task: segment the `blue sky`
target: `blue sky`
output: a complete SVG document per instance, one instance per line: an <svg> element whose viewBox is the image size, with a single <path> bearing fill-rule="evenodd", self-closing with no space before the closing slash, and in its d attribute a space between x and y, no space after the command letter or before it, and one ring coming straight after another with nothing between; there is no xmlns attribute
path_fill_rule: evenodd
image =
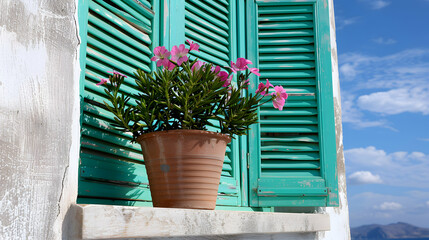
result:
<svg viewBox="0 0 429 240"><path fill-rule="evenodd" d="M429 228L429 0L334 0L336 20L343 117L343 128L350 217L351 227L374 223L385 224L401 221Z"/></svg>

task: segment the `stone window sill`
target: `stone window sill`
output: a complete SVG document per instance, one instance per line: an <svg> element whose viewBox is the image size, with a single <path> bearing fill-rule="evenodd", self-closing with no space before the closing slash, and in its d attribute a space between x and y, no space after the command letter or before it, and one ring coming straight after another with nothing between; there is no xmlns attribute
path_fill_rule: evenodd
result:
<svg viewBox="0 0 429 240"><path fill-rule="evenodd" d="M204 210L177 209L142 207L137 207L102 205L73 205L71 209L73 213L74 224L78 234L78 238L87 239L137 238L164 237L197 236L220 235L249 234L255 234L296 233L326 231L330 230L330 226L329 215L324 214L254 212L215 210L214 211Z"/></svg>

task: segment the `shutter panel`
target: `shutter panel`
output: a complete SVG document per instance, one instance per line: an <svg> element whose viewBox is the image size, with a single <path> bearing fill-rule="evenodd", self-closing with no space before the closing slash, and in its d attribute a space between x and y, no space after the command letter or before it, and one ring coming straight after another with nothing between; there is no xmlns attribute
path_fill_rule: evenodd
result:
<svg viewBox="0 0 429 240"><path fill-rule="evenodd" d="M287 90L289 97L283 111L275 110L271 102L260 107L260 123L250 134L257 137L250 140L251 168L250 174L251 206L338 206L336 167L336 158L330 51L329 32L329 11L327 6L323 6L322 1L257 1L248 3L248 16L254 16L254 28L249 31L249 55L258 61L262 80L268 78L273 85L281 85Z"/></svg>
<svg viewBox="0 0 429 240"><path fill-rule="evenodd" d="M81 142L78 197L78 203L108 203L128 205L144 205L151 200L146 173L139 143L129 143L133 135L112 129L110 123L114 122L112 114L104 109L103 104L105 98L104 87L95 85L100 81L99 78L108 78L107 71L116 70L128 76L124 90L129 93L134 92L135 81L132 77L135 69L140 68L147 72L151 71L152 64L150 60L153 46L158 44L152 42L157 33L155 28L157 23L154 17L154 8L149 1L119 0L106 1L102 0L90 0L87 18L86 52L84 71L81 82L81 94L83 98L81 105Z"/></svg>
<svg viewBox="0 0 429 240"><path fill-rule="evenodd" d="M191 59L199 58L200 60L222 66L228 66L230 61L236 58L234 45L232 40L235 34L233 30L235 28L233 20L235 16L235 1L231 0L210 1L188 0L184 1L185 8L184 17L185 17L184 38L182 42L186 39L196 42L200 45L199 52L194 51L190 52ZM228 144L221 177L217 202L217 205L236 206L241 205L241 201L239 179L239 150L238 141L233 139L231 143ZM218 131L218 128L209 128L210 131Z"/></svg>

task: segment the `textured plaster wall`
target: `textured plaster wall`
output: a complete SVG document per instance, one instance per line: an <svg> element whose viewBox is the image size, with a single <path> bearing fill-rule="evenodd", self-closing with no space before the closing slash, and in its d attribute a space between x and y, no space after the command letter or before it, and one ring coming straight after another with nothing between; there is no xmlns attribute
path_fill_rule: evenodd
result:
<svg viewBox="0 0 429 240"><path fill-rule="evenodd" d="M77 32L75 0L0 0L0 7L0 211L0 239L61 239L63 219L69 204L76 200L79 126L78 89L79 68L77 55L79 42Z"/></svg>

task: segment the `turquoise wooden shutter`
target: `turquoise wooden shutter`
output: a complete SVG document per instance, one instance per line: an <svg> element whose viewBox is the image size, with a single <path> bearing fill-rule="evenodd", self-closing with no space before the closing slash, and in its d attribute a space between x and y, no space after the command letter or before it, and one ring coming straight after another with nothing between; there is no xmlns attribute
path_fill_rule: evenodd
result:
<svg viewBox="0 0 429 240"><path fill-rule="evenodd" d="M227 66L232 59L236 58L235 53L234 38L235 20L235 1L231 0L209 1L187 0L170 0L168 3L169 14L165 20L166 28L171 30L163 32L163 44L170 49L175 45L184 44L188 47L187 39L195 42L200 45L200 52L193 51L189 53L191 59L199 58L200 60L222 66ZM241 202L239 172L239 158L238 141L234 140L228 145L220 183L218 196L217 205L222 206L240 206ZM217 131L217 128L208 128L212 131Z"/></svg>
<svg viewBox="0 0 429 240"><path fill-rule="evenodd" d="M81 142L78 196L78 203L95 203L133 205L144 205L151 200L146 173L140 146L136 143L130 143L131 135L114 130L109 124L113 122L112 114L108 113L102 105L105 98L104 87L96 85L100 80L107 77L107 71L115 70L127 75L125 91L129 93L134 92L135 83L132 77L135 69L140 68L147 72L152 70L153 64L150 60L153 47L157 45L158 23L154 13L158 10L157 1L135 0L90 0L85 9L87 15L79 17L85 19L81 35L86 48L83 56L86 56L82 69L84 73L81 79L81 94L82 98L81 109Z"/></svg>
<svg viewBox="0 0 429 240"><path fill-rule="evenodd" d="M273 109L272 103L265 104L260 109L260 124L250 131L249 149L251 158L249 175L250 181L250 206L338 206L336 164L336 150L331 72L329 10L326 1L307 0L297 1L290 0L262 1L247 1L248 31L248 54L251 60L258 62L261 75L260 80L264 82L267 77L272 84L285 86L289 95L284 111ZM252 84L254 92L258 84Z"/></svg>

